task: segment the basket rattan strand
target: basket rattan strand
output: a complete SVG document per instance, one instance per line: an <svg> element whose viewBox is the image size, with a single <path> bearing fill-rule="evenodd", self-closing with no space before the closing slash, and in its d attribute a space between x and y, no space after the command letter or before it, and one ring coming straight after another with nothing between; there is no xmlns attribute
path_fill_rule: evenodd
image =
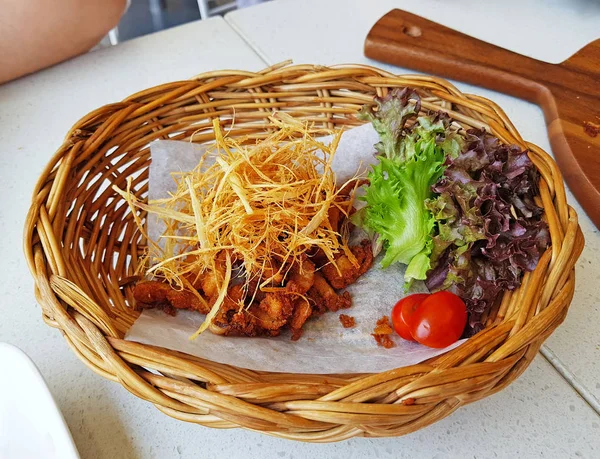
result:
<svg viewBox="0 0 600 459"><path fill-rule="evenodd" d="M59 329L74 352L95 372L120 384L174 418L215 428L242 427L285 438L313 442L333 442L357 436L380 437L408 434L443 418L459 407L502 390L525 370L543 342L564 319L575 289L574 265L585 243L574 210L567 205L562 177L553 159L538 147L523 140L502 110L491 101L463 93L441 78L413 75L398 76L375 68L359 65L318 66L281 64L257 73L227 70L202 74L190 80L168 83L134 94L123 101L99 108L77 122L43 172L35 189L23 236L26 257L35 281L35 291L46 324ZM354 115L364 103L371 103L374 95L383 95L392 87L412 86L422 94L424 109L443 109L464 126L485 127L505 142L529 149L531 158L541 173L539 203L544 207L553 242L534 272L526 274L520 290L507 293L488 318L486 329L453 351L424 363L376 374L322 375L264 373L228 366L173 351L123 340L123 335L138 315L132 308L131 284L144 244L127 206L109 185L126 186L127 177L133 177L133 190L143 197L147 191L150 142L159 138L205 142L213 140L211 121L218 117L231 136L264 137L269 129L267 116L277 109L330 128L349 127L362 123Z"/></svg>

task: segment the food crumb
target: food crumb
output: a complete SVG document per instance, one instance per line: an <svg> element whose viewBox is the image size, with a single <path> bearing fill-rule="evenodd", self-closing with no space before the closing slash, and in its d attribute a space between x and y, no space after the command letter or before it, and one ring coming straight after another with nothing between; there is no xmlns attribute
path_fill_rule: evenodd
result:
<svg viewBox="0 0 600 459"><path fill-rule="evenodd" d="M393 330L390 324L388 316L383 316L382 318L377 321L377 325L374 330L374 334L388 335L393 333Z"/></svg>
<svg viewBox="0 0 600 459"><path fill-rule="evenodd" d="M339 319L341 323L344 328L353 328L356 324L355 318L351 316L344 314L339 314Z"/></svg>
<svg viewBox="0 0 600 459"><path fill-rule="evenodd" d="M394 332L390 324L388 316L384 316L376 322L377 324L372 335L377 343L377 345L388 349L395 347L395 342L389 337Z"/></svg>
<svg viewBox="0 0 600 459"><path fill-rule="evenodd" d="M587 121L586 121L582 124L584 124L584 132L590 136L591 137L596 137L600 132L600 125Z"/></svg>
<svg viewBox="0 0 600 459"><path fill-rule="evenodd" d="M376 341L378 346L385 347L383 348L389 349L395 347L395 344L387 334L372 334Z"/></svg>

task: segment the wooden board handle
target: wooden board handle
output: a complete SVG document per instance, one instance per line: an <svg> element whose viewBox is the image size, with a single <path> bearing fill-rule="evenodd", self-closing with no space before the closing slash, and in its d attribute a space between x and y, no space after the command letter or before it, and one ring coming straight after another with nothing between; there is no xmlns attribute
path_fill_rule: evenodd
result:
<svg viewBox="0 0 600 459"><path fill-rule="evenodd" d="M417 70L424 73L428 73L462 81L496 90L539 103L547 91L544 86L536 82L536 75L540 75L551 65L501 48L479 40L410 13L397 9L389 12L377 22L368 34L365 44L365 55L373 59Z"/></svg>

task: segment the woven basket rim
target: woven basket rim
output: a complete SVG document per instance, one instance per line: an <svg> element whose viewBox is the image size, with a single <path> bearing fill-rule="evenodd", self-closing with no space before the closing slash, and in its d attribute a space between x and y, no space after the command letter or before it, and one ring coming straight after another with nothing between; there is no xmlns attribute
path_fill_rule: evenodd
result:
<svg viewBox="0 0 600 459"><path fill-rule="evenodd" d="M446 80L425 75L398 75L366 65L346 64L332 66L294 65L285 62L258 72L227 70L203 73L190 80L167 83L141 91L119 102L104 106L81 118L67 133L66 138L42 173L35 188L24 231L24 249L45 323L60 330L77 356L96 373L120 383L135 395L156 404L157 408L175 418L217 428L244 427L284 438L327 443L357 436L377 437L402 435L419 429L452 413L456 408L501 390L523 372L543 342L564 319L574 292L574 266L584 244L576 213L567 203L562 177L553 159L539 147L524 140L498 105L484 98L461 92ZM363 124L353 116L359 106L394 87L411 86L424 95L423 108L442 108L463 125L486 128L506 143L514 143L527 150L540 173L539 202L544 208L552 243L534 271L525 275L520 289L505 294L483 331L453 350L423 363L376 374L330 375L271 373L247 370L156 347L123 340L124 332L134 320L130 285L144 244L125 208L106 184L121 185L131 175L136 192L147 192L148 144L158 138L204 142L211 140L210 120L218 116L222 125L232 127L229 135L263 137L271 110L282 110L330 128Z"/></svg>

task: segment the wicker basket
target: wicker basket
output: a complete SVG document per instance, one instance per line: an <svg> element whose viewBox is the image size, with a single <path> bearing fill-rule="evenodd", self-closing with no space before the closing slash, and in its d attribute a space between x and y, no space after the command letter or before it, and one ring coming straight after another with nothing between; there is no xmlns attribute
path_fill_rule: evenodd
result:
<svg viewBox="0 0 600 459"><path fill-rule="evenodd" d="M160 85L94 111L75 124L37 182L24 233L25 254L35 281L35 290L46 324L59 329L74 352L95 372L120 384L174 418L216 428L242 427L285 438L313 442L333 442L356 436L381 437L407 434L442 419L461 406L502 390L522 373L535 356L542 343L564 319L575 288L574 265L584 245L576 213L567 205L562 177L554 161L540 148L523 140L502 110L491 101L462 93L444 79L414 75L399 76L363 65L341 65L329 68L310 65L278 65L260 72L224 71L206 73L189 80ZM377 374L313 375L257 372L225 365L165 349L123 340L124 334L139 314L132 309L131 282L144 244L127 206L109 185L126 186L127 177L134 177L133 188L139 196L147 192L150 141L161 139L212 141L211 120L218 116L223 126L231 127L230 136L264 137L269 129L267 116L276 109L330 128L360 125L354 113L365 103L371 103L374 95L383 95L392 87L411 86L421 93L425 110L442 107L464 126L485 127L502 140L529 149L531 158L541 173L539 204L543 206L553 242L534 272L525 275L521 289L506 293L499 307L490 314L485 330L450 352L426 362Z"/></svg>

